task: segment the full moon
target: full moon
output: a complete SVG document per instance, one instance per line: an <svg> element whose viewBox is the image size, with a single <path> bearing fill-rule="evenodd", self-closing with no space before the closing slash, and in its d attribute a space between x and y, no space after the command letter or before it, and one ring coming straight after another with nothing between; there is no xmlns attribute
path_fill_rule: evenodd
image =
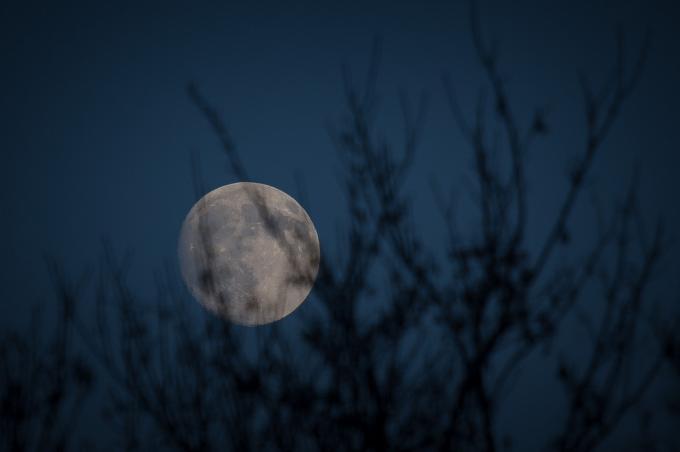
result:
<svg viewBox="0 0 680 452"><path fill-rule="evenodd" d="M295 310L309 295L317 274L320 258L319 240L313 224L307 213L291 196L266 184L243 182L223 186L208 193L193 206L184 220L179 237L178 250L181 274L191 293L206 309L228 321L243 325L261 325L280 320Z"/></svg>

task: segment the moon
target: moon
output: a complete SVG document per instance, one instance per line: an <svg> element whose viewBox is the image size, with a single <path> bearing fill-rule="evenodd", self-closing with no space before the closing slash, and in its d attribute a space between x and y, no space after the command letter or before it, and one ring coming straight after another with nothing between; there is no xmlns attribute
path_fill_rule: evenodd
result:
<svg viewBox="0 0 680 452"><path fill-rule="evenodd" d="M300 306L310 293L319 268L320 252L318 236L312 221L305 210L289 195L269 185L247 182L240 182L220 187L206 194L191 208L182 225L178 243L178 255L182 277L193 296L209 311L233 323L251 326L267 324L282 319Z"/></svg>

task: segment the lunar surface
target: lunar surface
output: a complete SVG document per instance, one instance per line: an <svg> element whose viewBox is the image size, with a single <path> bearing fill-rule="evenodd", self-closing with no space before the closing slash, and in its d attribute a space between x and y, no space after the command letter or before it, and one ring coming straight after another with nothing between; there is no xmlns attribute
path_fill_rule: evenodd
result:
<svg viewBox="0 0 680 452"><path fill-rule="evenodd" d="M182 276L194 297L210 311L229 321L244 325L260 325L276 321L290 314L306 299L312 288L319 267L320 253L318 237L312 221L303 208L291 197L276 188L262 184L245 182L227 185L209 192L193 206L184 221L179 238L178 251Z"/></svg>

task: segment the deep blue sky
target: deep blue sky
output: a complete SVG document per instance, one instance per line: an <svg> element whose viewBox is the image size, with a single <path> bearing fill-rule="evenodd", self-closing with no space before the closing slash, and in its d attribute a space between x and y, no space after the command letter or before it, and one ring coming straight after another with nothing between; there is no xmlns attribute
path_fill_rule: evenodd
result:
<svg viewBox="0 0 680 452"><path fill-rule="evenodd" d="M72 272L96 262L102 237L109 237L117 250L132 249L136 255L134 278L141 288L164 257L174 259L179 226L194 200L189 162L191 152L199 152L208 190L235 181L226 171L215 137L185 94L186 83L194 80L226 120L253 179L296 194L295 172L303 176L307 189L307 209L317 226L323 249L333 248L336 221L342 221L342 193L335 177L338 164L324 124L339 118L341 106L341 64L348 63L359 76L365 70L374 36L382 36L383 54L380 79L386 136L399 137L397 93L402 89L416 95L424 89L431 99L422 146L408 185L412 198L419 200L415 213L422 231L435 242L443 236L429 196L428 178L435 177L442 185L455 184L463 194L470 180L470 156L448 113L440 76L448 72L468 112L483 80L472 49L466 2L309 2L279 2L119 4L112 2L2 4L0 8L0 55L2 59L0 109L0 238L0 325L13 324L26 313L26 306L44 296L48 283L42 257L45 253L61 258ZM614 32L619 25L628 32L628 43L637 46L647 25L653 32L651 52L643 78L599 156L591 185L604 193L621 197L633 164L642 167L642 194L648 214L664 214L671 231L679 227L680 109L680 14L673 1L483 1L482 18L485 28L502 42L502 69L509 77L509 92L524 122L535 104L549 106L551 135L531 156L532 231L541 231L554 211L565 182L564 166L582 147L583 120L577 80L578 73L592 74L598 83L614 57Z"/></svg>
<svg viewBox="0 0 680 452"><path fill-rule="evenodd" d="M309 190L309 207L324 242L331 238L340 194L333 175L335 159L324 125L341 111L341 64L348 63L360 74L365 69L373 36L382 36L384 52L380 83L386 116L395 118L397 90L426 91L431 99L424 144L415 168L414 197L431 173L444 183L461 181L470 161L447 112L440 81L442 73L449 73L464 101L475 97L481 78L471 47L465 2L424 2L391 2L387 3L301 2L292 7L275 2L147 5L91 3L3 5L0 11L0 41L3 63L1 195L2 214L2 295L3 310L39 293L40 285L23 283L44 273L38 262L43 252L63 257L76 266L92 261L103 235L134 250L141 262L151 264L163 256L173 257L177 230L193 199L188 161L191 151L200 152L209 188L230 182L210 130L184 93L186 82L195 81L223 114L254 178L295 193L294 170L303 175ZM595 180L605 182L630 169L630 161L639 161L653 177L645 181L650 207L676 219L673 198L677 191L679 78L678 13L672 2L516 2L485 2L482 7L484 24L503 42L503 66L511 78L511 96L520 108L547 103L553 136L534 157L533 194L556 196L554 178L561 179L564 163L581 142L582 122L576 79L580 72L601 75L613 57L615 28L620 25L630 33L629 43L637 44L647 24L655 34L646 74L601 156ZM539 201L547 216L556 197ZM399 131L388 119L384 129ZM616 191L620 186L616 181L608 187ZM427 210L418 214L430 220Z"/></svg>

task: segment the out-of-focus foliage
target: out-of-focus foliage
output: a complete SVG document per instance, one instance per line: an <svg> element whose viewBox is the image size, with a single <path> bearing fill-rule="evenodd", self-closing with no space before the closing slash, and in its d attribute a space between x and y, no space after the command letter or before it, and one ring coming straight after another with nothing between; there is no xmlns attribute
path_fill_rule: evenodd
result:
<svg viewBox="0 0 680 452"><path fill-rule="evenodd" d="M547 450L588 451L596 449L639 404L666 362L677 364L677 343L665 335L661 346L646 352L646 360L637 360L640 337L651 326L648 289L664 246L663 227L642 221L633 182L624 197L599 212L598 237L579 262L559 259L579 239L570 229L570 220L593 162L640 76L646 54L646 42L628 65L622 38L613 65L612 76L599 92L583 79L582 88L585 111L584 146L568 176L568 188L538 250L526 244L527 218L532 209L527 196L527 152L551 131L544 109L537 107L532 118L519 118L500 70L497 49L484 39L474 7L471 16L473 41L487 80L472 118L466 118L457 102L453 87L445 80L443 91L449 101L455 126L463 133L473 158L479 223L473 234L458 234L454 204L437 189L433 190L449 235L443 260L414 225L403 187L418 149L426 102L402 97L403 143L384 142L376 128L379 45L375 49L366 80L358 85L345 73L343 118L329 129L342 169L346 203L340 251L324 250L313 295L315 307L285 330L276 325L257 329L252 342L244 340L243 330L206 315L197 319L173 271L157 277L158 303L141 300L125 279L129 263L106 248L93 291L96 310L94 325L74 319L72 296L62 274L57 278L64 311L56 336L43 354L34 344L15 336L5 339L0 350L2 387L2 438L9 450L54 450L69 447L70 407L77 407L90 386L91 372L68 352L73 324L88 346L89 356L105 377L109 423L118 428L119 448L131 450L165 447L188 451L231 450L377 450L510 450L515 439L498 434L498 416L509 381L534 350L559 351L558 334L567 317L574 316L590 334L583 361L570 362L556 354L554 374L566 397L563 425L555 425ZM248 175L226 126L196 86L187 93L215 131L231 171L241 181ZM495 159L499 152L506 153L507 166ZM597 304L598 310L583 309L583 303ZM197 196L203 193L196 179Z"/></svg>

